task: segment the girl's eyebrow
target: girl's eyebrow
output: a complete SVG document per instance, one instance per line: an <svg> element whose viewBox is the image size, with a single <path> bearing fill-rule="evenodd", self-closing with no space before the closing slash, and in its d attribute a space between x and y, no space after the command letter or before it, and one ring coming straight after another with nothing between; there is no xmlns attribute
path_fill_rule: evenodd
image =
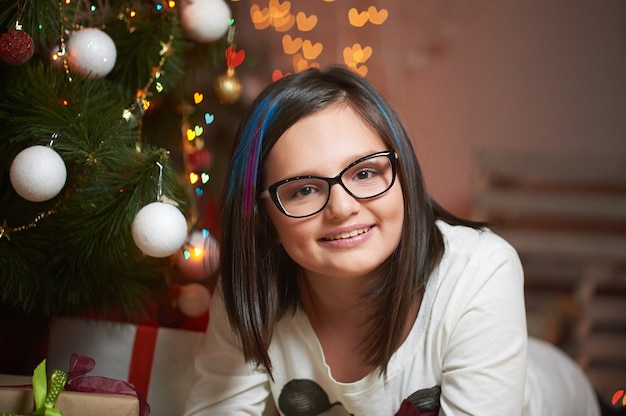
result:
<svg viewBox="0 0 626 416"><path fill-rule="evenodd" d="M350 165L360 159L366 156L371 155L376 153L388 151L386 148L382 150L371 150L364 152L351 154L351 156L346 157L345 160L350 160L344 163L340 169L335 172L332 176L328 176L316 171L312 170L303 170L294 174L286 175L281 175L281 177L275 180L268 182L268 186L277 182L298 177L315 176L330 179L328 178L333 178L345 169Z"/></svg>

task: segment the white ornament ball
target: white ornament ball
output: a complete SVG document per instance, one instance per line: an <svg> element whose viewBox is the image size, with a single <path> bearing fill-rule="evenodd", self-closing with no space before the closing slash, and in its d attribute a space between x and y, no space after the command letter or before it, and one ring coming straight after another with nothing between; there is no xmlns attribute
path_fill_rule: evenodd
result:
<svg viewBox="0 0 626 416"><path fill-rule="evenodd" d="M117 52L115 44L108 34L96 28L86 28L75 32L71 35L67 44L68 62L70 69L90 78L103 78L112 70L115 64Z"/></svg>
<svg viewBox="0 0 626 416"><path fill-rule="evenodd" d="M18 194L23 198L29 201L36 202L40 202L48 200L58 195L66 183L67 173L65 163L58 153L51 148L47 146L36 145L25 149L18 154L12 162L10 169L10 180L13 187Z"/></svg>
<svg viewBox="0 0 626 416"><path fill-rule="evenodd" d="M169 256L173 254L182 247L187 237L187 223L185 218L181 211L172 204L161 202L153 202L141 208L134 218L132 225L132 235L135 243L142 252L148 256L160 258Z"/></svg>
<svg viewBox="0 0 626 416"><path fill-rule="evenodd" d="M182 313L187 316L193 318L199 317L208 311L211 297L208 289L203 285L196 283L193 283L182 286L179 294L178 305L179 308Z"/></svg>
<svg viewBox="0 0 626 416"><path fill-rule="evenodd" d="M227 3L222 0L189 0L182 3L180 14L182 29L190 39L200 43L209 43L220 39L227 31L232 16L231 11Z"/></svg>
<svg viewBox="0 0 626 416"><path fill-rule="evenodd" d="M199 280L209 277L216 271L219 263L219 249L217 241L205 231L193 230L190 234L183 249L177 254L177 265L180 271L188 278Z"/></svg>

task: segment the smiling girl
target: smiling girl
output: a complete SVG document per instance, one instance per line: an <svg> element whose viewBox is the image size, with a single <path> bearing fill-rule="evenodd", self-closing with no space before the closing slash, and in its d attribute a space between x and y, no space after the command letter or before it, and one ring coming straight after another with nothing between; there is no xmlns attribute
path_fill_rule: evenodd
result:
<svg viewBox="0 0 626 416"><path fill-rule="evenodd" d="M199 378L189 397L186 415L260 415L273 404L280 414L291 416L320 415L598 415L594 393L578 368L563 353L546 344L527 338L523 292L523 272L514 248L480 224L457 218L440 207L428 194L411 142L395 113L366 80L343 68L330 68L323 71L313 69L281 79L266 88L251 106L239 129L224 188L221 248L221 275L211 309L211 318L206 337L196 362Z"/></svg>

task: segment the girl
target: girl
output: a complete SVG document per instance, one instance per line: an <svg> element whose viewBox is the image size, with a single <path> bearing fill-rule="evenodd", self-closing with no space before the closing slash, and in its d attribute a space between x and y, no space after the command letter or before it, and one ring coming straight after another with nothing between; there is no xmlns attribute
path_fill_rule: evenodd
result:
<svg viewBox="0 0 626 416"><path fill-rule="evenodd" d="M313 69L281 79L265 89L252 104L239 129L224 189L221 248L221 276L211 308L211 317L204 344L195 362L199 378L189 397L186 415L245 415L266 413L273 405L280 414L289 416L322 415L598 415L595 395L580 371L564 354L537 340L528 342L525 319L522 269L515 249L480 224L462 220L445 211L428 195L410 139L392 109L364 79L346 69L330 68L323 71Z"/></svg>

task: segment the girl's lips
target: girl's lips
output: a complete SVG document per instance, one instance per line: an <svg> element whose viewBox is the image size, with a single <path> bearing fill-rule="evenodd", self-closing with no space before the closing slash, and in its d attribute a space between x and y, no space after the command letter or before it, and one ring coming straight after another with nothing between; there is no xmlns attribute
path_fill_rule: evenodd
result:
<svg viewBox="0 0 626 416"><path fill-rule="evenodd" d="M365 233L369 231L371 227L362 227L346 231L327 237L322 238L323 241L333 241L352 238Z"/></svg>

